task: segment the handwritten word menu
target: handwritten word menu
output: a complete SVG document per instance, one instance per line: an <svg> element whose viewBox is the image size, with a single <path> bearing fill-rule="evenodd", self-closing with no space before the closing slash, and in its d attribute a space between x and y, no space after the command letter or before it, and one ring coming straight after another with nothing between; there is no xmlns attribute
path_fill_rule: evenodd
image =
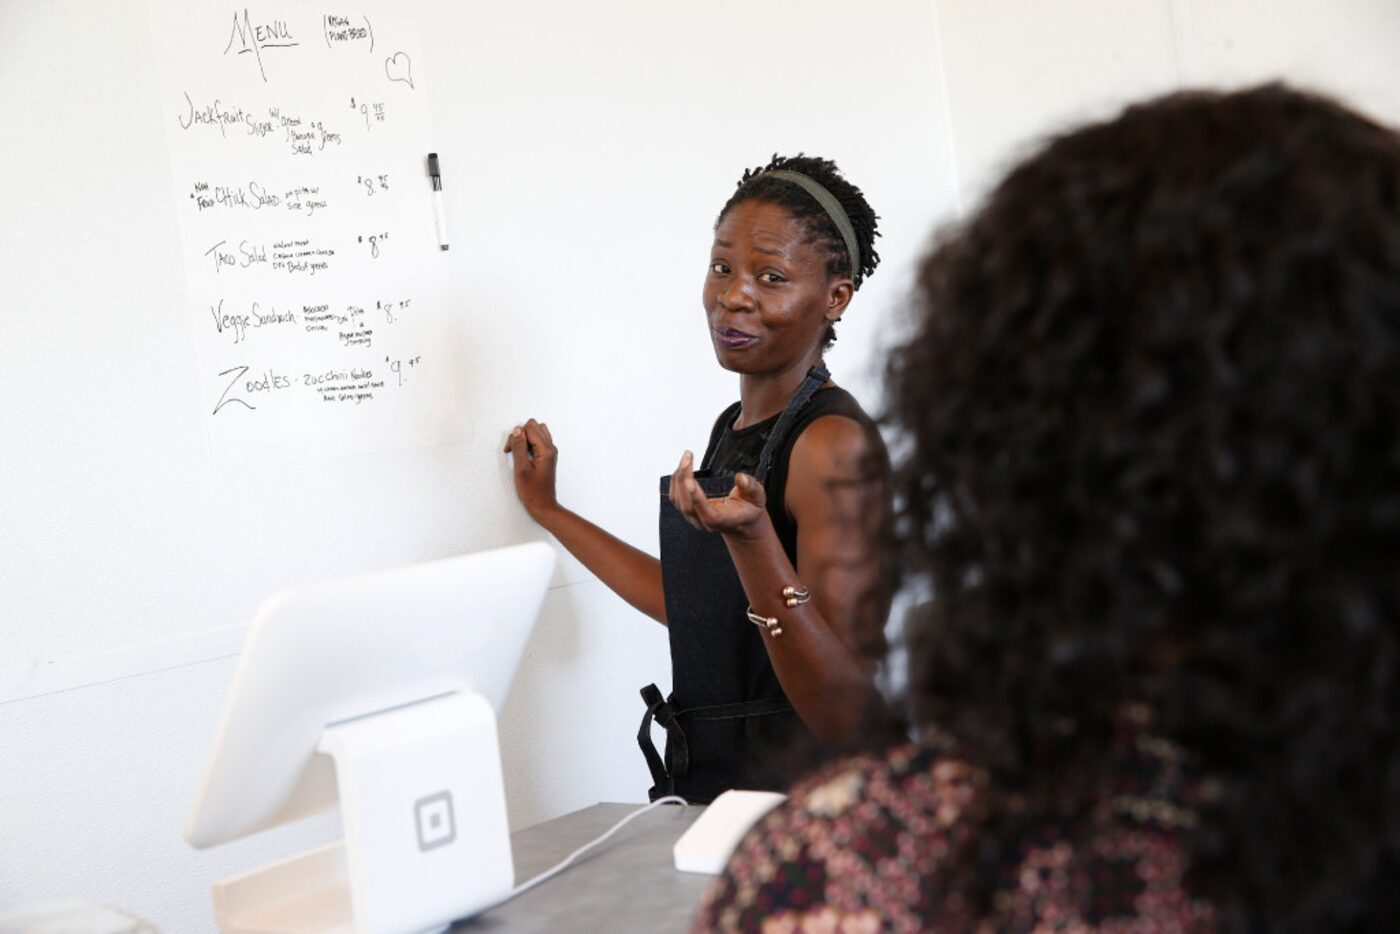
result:
<svg viewBox="0 0 1400 934"><path fill-rule="evenodd" d="M460 345L449 303L446 257L436 237L427 155L432 146L423 61L413 23L397 18L281 3L232 8L156 0L150 4L190 298L188 313L213 452L220 459L244 460L326 455L459 441L469 433ZM442 153L449 185L452 154Z"/></svg>

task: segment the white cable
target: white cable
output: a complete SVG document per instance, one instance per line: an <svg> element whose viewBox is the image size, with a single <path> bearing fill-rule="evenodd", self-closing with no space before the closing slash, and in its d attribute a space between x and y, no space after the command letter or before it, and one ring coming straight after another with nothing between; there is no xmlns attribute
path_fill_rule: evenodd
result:
<svg viewBox="0 0 1400 934"><path fill-rule="evenodd" d="M605 833L575 850L558 864L512 889L510 893L493 907L506 903L530 889L562 872L581 856L607 840L628 823L642 814L664 804L679 804L684 808L689 808L689 803L679 796L672 795L660 798L632 812L619 821Z"/></svg>

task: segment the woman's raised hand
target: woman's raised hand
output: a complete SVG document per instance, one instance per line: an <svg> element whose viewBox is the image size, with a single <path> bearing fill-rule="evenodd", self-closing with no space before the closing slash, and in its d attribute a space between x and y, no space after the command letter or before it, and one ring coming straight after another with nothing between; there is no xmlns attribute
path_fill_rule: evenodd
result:
<svg viewBox="0 0 1400 934"><path fill-rule="evenodd" d="M657 559L631 546L563 506L557 501L555 479L558 452L547 425L531 419L513 429L503 449L512 458L514 484L517 497L530 516L604 584L641 612L662 623L667 620L660 566Z"/></svg>
<svg viewBox="0 0 1400 934"><path fill-rule="evenodd" d="M541 521L542 514L557 506L555 482L557 451L547 425L532 418L523 424L516 426L509 437L504 450L512 455L515 490L518 498L528 513L537 521Z"/></svg>
<svg viewBox="0 0 1400 934"><path fill-rule="evenodd" d="M715 532L740 538L751 538L760 534L762 526L767 521L766 494L761 484L749 474L736 474L734 487L727 497L719 498L708 498L693 475L693 455L687 450L672 476L669 491L669 497L673 505L692 526L704 531Z"/></svg>

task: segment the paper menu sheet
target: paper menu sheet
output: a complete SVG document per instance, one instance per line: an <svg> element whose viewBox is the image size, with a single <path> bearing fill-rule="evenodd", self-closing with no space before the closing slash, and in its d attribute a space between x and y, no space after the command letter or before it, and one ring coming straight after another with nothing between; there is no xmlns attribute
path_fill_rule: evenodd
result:
<svg viewBox="0 0 1400 934"><path fill-rule="evenodd" d="M469 435L461 348L448 292L447 257L437 241L427 157L432 145L423 60L414 24L401 18L283 4L228 8L161 1L149 4L190 300L188 306L212 451L218 460L297 458L458 441ZM442 153L445 174L451 170L451 154Z"/></svg>

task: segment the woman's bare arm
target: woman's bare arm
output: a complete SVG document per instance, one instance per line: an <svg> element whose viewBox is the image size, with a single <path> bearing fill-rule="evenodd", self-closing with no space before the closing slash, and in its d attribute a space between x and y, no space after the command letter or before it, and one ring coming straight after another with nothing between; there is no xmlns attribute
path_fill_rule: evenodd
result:
<svg viewBox="0 0 1400 934"><path fill-rule="evenodd" d="M546 424L531 419L512 431L505 450L512 455L515 488L518 498L531 517L548 531L595 576L634 608L663 624L666 619L660 564L657 559L619 539L600 527L559 504L555 494L555 475L558 453Z"/></svg>

